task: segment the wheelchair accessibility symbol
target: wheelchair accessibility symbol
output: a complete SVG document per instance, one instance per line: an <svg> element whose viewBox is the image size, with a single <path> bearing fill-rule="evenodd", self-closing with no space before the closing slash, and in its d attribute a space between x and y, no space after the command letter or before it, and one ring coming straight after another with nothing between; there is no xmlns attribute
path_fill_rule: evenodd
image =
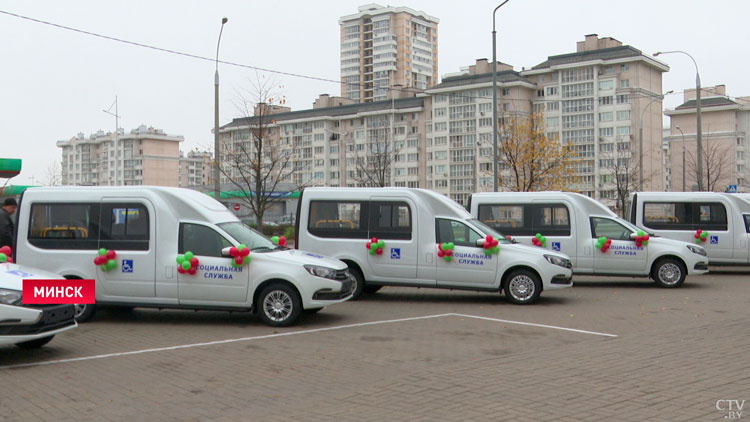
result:
<svg viewBox="0 0 750 422"><path fill-rule="evenodd" d="M391 250L390 255L391 259L400 259L400 248L391 248Z"/></svg>
<svg viewBox="0 0 750 422"><path fill-rule="evenodd" d="M123 259L121 268L123 273L132 273L133 271L133 260L124 260Z"/></svg>
<svg viewBox="0 0 750 422"><path fill-rule="evenodd" d="M717 244L719 243L718 236L710 236L710 244Z"/></svg>
<svg viewBox="0 0 750 422"><path fill-rule="evenodd" d="M552 242L552 250L555 251L559 251L561 250L561 246L560 242Z"/></svg>

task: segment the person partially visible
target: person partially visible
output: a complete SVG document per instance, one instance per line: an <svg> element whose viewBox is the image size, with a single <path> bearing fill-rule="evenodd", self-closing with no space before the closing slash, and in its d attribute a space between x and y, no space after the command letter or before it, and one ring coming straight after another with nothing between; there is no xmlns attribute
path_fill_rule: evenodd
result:
<svg viewBox="0 0 750 422"><path fill-rule="evenodd" d="M13 247L14 223L11 217L17 210L17 201L13 198L6 198L2 206L2 211L0 211L0 247L5 246Z"/></svg>

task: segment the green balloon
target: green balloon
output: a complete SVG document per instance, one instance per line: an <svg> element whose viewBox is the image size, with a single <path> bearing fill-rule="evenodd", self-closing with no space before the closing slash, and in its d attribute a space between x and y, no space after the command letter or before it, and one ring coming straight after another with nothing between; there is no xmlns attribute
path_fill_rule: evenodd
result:
<svg viewBox="0 0 750 422"><path fill-rule="evenodd" d="M451 262L452 260L452 256L447 255L445 256L444 257L446 261L447 262Z"/></svg>
<svg viewBox="0 0 750 422"><path fill-rule="evenodd" d="M100 248L98 251L98 255L101 256L106 255L107 253L107 249L103 248Z"/></svg>
<svg viewBox="0 0 750 422"><path fill-rule="evenodd" d="M241 244L237 247L239 251L240 249L240 251L246 248L247 246L245 244Z"/></svg>
<svg viewBox="0 0 750 422"><path fill-rule="evenodd" d="M385 246L385 242L383 240L379 240L377 243L378 247L383 247Z"/></svg>
<svg viewBox="0 0 750 422"><path fill-rule="evenodd" d="M493 253L499 253L500 249L499 246L496 246L491 249L493 249Z"/></svg>
<svg viewBox="0 0 750 422"><path fill-rule="evenodd" d="M184 255L179 255L176 257L176 261L178 264L182 264L185 260L186 259Z"/></svg>
<svg viewBox="0 0 750 422"><path fill-rule="evenodd" d="M188 261L184 261L181 265L181 266L183 269L184 270L189 270L191 267L191 263Z"/></svg>
<svg viewBox="0 0 750 422"><path fill-rule="evenodd" d="M454 244L453 242L449 242L447 246L448 246L448 249L453 250L455 245Z"/></svg>
<svg viewBox="0 0 750 422"><path fill-rule="evenodd" d="M243 261L243 265L248 264L251 262L251 259L249 255L245 257L244 257Z"/></svg>
<svg viewBox="0 0 750 422"><path fill-rule="evenodd" d="M279 237L277 236L273 236L272 238L271 236L271 240L274 244L278 244L279 242Z"/></svg>
<svg viewBox="0 0 750 422"><path fill-rule="evenodd" d="M375 255L376 253L376 249L370 249L369 254L371 255Z"/></svg>
<svg viewBox="0 0 750 422"><path fill-rule="evenodd" d="M188 252L185 252L184 257L185 260L189 261L194 257L194 253L190 251L186 251Z"/></svg>
<svg viewBox="0 0 750 422"><path fill-rule="evenodd" d="M489 249L484 249L484 254L488 256L493 252Z"/></svg>
<svg viewBox="0 0 750 422"><path fill-rule="evenodd" d="M378 244L376 243L371 243L371 244L370 248L372 252L373 251L377 250L378 246Z"/></svg>
<svg viewBox="0 0 750 422"><path fill-rule="evenodd" d="M117 266L117 261L114 259L109 259L106 264L109 270L115 269Z"/></svg>
<svg viewBox="0 0 750 422"><path fill-rule="evenodd" d="M102 271L107 272L109 269L107 263L103 264L100 267Z"/></svg>

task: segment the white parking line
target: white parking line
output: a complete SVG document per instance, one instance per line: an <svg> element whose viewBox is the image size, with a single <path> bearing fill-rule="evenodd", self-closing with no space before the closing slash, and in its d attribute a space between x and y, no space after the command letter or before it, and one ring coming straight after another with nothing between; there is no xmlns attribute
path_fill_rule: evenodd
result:
<svg viewBox="0 0 750 422"><path fill-rule="evenodd" d="M113 353L82 357L47 361L1 366L0 370L75 362L149 353L216 345L281 337L322 332L367 326L428 319L452 316L477 319L512 324L560 330L564 331L610 337L617 337L617 335L569 328L556 326L500 319L455 313L447 313L426 316L376 321L338 326L288 332L257 336L214 341L132 351L127 352Z"/></svg>

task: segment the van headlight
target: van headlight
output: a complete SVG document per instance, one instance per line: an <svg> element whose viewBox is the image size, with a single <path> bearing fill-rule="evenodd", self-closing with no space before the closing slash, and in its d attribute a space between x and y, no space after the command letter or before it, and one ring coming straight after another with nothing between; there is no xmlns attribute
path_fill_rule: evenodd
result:
<svg viewBox="0 0 750 422"><path fill-rule="evenodd" d="M699 255L703 256L707 256L707 254L704 248L695 245L691 245L689 244L685 246L692 252Z"/></svg>
<svg viewBox="0 0 750 422"><path fill-rule="evenodd" d="M303 265L307 272L314 276L324 278L336 280L336 270L331 268L319 266L311 265Z"/></svg>
<svg viewBox="0 0 750 422"><path fill-rule="evenodd" d="M13 305L17 305L21 303L22 296L22 292L17 290L0 289L0 304Z"/></svg>
<svg viewBox="0 0 750 422"><path fill-rule="evenodd" d="M568 259L561 257L553 255L546 255L545 253L544 257L549 263L566 268L571 268L570 262Z"/></svg>

